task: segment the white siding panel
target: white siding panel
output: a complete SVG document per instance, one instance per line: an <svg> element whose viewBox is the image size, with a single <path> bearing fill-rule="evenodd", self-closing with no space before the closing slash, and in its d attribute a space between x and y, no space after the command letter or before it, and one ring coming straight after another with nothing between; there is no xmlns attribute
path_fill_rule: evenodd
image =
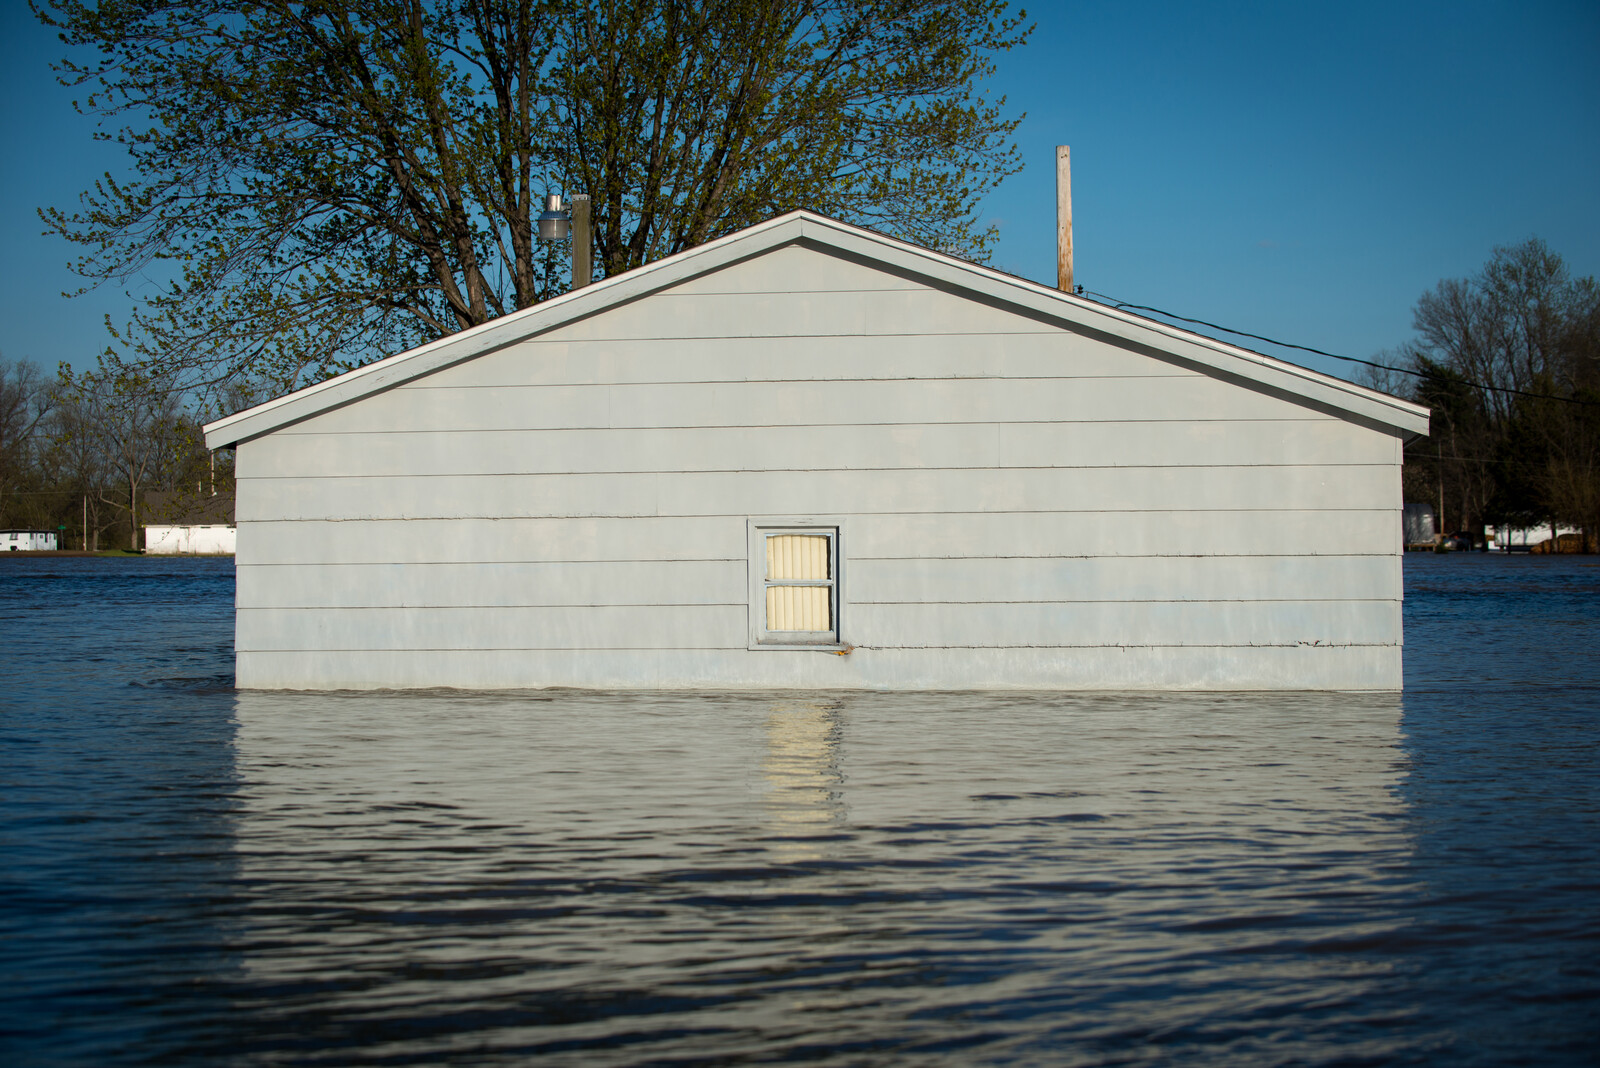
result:
<svg viewBox="0 0 1600 1068"><path fill-rule="evenodd" d="M874 471L734 473L544 475L314 479L240 478L238 520L590 516L838 514L870 511L903 512L1072 510L1101 511L1250 509L1265 510L1378 509L1393 503L1392 472L1380 467L1288 467L1271 468L967 470L907 471L888 476Z"/></svg>
<svg viewBox="0 0 1600 1068"><path fill-rule="evenodd" d="M1064 421L1099 422L1289 419L1332 419L1287 402L1209 379L1176 377L1139 379L1137 388L1120 379L948 380L744 383L583 386L522 386L488 390L416 386L391 390L297 424L298 433L559 429L606 427L817 426Z"/></svg>
<svg viewBox="0 0 1600 1068"><path fill-rule="evenodd" d="M975 605L852 605L841 611L840 640L864 648L1019 648L1185 646L1203 647L1398 644L1400 638L1398 601L1293 603L1265 602L1118 603ZM241 608L237 614L236 648L243 650L614 649L740 649L745 647L749 608L742 606L556 607L489 607L405 609L299 609Z"/></svg>
<svg viewBox="0 0 1600 1068"><path fill-rule="evenodd" d="M240 608L237 614L236 648L243 650L492 650L744 648L749 610L742 606L553 607L488 607L407 609L302 609Z"/></svg>
<svg viewBox="0 0 1600 1068"><path fill-rule="evenodd" d="M1186 512L1157 510L1135 512L1088 510L1080 512L873 515L852 522L844 548L851 558L958 557L1039 557L1062 556L1120 557L1225 555L1243 556L1395 554L1400 543L1400 511L1392 507L1383 509L1287 511L1279 507L1247 512L1201 509Z"/></svg>
<svg viewBox="0 0 1600 1068"><path fill-rule="evenodd" d="M237 473L242 477L263 477L286 471L314 477L618 472L763 470L801 467L864 468L995 467L998 462L998 428L987 424L944 425L539 431L463 431L452 433L376 432L364 435L283 433L252 443L241 454Z"/></svg>
<svg viewBox="0 0 1600 1068"><path fill-rule="evenodd" d="M746 564L742 561L679 561L670 563L625 561L540 563L471 563L303 564L295 566L248 565L238 568L238 601L254 608L397 608L674 605L746 605L748 593Z"/></svg>
<svg viewBox="0 0 1600 1068"><path fill-rule="evenodd" d="M1212 511L867 514L851 516L843 548L848 558L919 557L1007 557L1282 556L1395 554L1400 538L1398 509L1287 512L1271 509L1256 513ZM240 525L241 557L255 564L296 566L331 563L490 562L621 560L744 560L746 552L744 516L638 518L371 520L245 523Z"/></svg>
<svg viewBox="0 0 1600 1068"><path fill-rule="evenodd" d="M1336 420L1296 419L1252 421L1176 420L1154 423L1020 423L998 424L999 466L1048 465L1172 466L1221 465L1308 465L1393 464L1395 437Z"/></svg>
<svg viewBox="0 0 1600 1068"><path fill-rule="evenodd" d="M789 245L690 280L672 288L669 292L680 295L714 294L826 292L831 293L846 291L867 292L898 289L925 290L927 286L877 268L801 246Z"/></svg>
<svg viewBox="0 0 1600 1068"><path fill-rule="evenodd" d="M898 380L912 378L1199 377L1198 372L1072 333L1008 335L1003 345L986 344L969 337L950 339L932 335L878 338L839 337L820 343L811 337L666 340L650 343L532 339L444 369L401 388L496 388L519 385L826 380Z"/></svg>
<svg viewBox="0 0 1600 1068"><path fill-rule="evenodd" d="M852 603L996 603L1013 602L1374 600L1393 598L1400 582L1400 558L1393 556L1321 557L1180 557L1101 559L913 559L860 561L848 573L848 595Z"/></svg>
<svg viewBox="0 0 1600 1068"><path fill-rule="evenodd" d="M733 338L869 336L906 334L976 335L995 339L1010 334L1060 332L1058 328L997 307L923 287L862 292L720 294L667 291L555 329L542 336L553 340L644 340L718 337Z"/></svg>
<svg viewBox="0 0 1600 1068"><path fill-rule="evenodd" d="M746 532L743 518L707 517L676 518L464 519L241 523L241 543L250 542L249 563L290 567L329 563L428 563L675 560L746 560Z"/></svg>
<svg viewBox="0 0 1600 1068"><path fill-rule="evenodd" d="M841 640L859 646L893 648L964 647L1150 646L1211 646L1397 644L1401 638L1398 601L1332 601L1296 603L1236 601L1232 602L1105 602L1050 604L851 605L848 613L841 611Z"/></svg>
<svg viewBox="0 0 1600 1068"><path fill-rule="evenodd" d="M610 387L579 386L522 387L499 390L462 390L398 388L367 397L361 403L328 411L277 433L364 433L397 429L452 432L467 429L522 429L546 427L606 427L610 421ZM255 441L240 447L242 456ZM351 448L360 448L359 442L350 442Z"/></svg>
<svg viewBox="0 0 1600 1068"><path fill-rule="evenodd" d="M613 426L816 425L953 422L1188 420L1200 412L1213 419L1322 418L1308 410L1265 395L1238 389L1208 378L1140 378L1137 389L1119 379L957 380L759 383L609 387Z"/></svg>
<svg viewBox="0 0 1600 1068"><path fill-rule="evenodd" d="M252 443L241 453L238 472L241 477L261 477L289 471L304 476L337 476L760 470L793 468L850 469L1069 466L1230 466L1392 463L1393 438L1332 421L1283 420L1248 423L1209 422L1052 424L909 424L881 426L485 431L444 433L374 432L362 435L286 432Z"/></svg>
<svg viewBox="0 0 1600 1068"><path fill-rule="evenodd" d="M943 649L857 650L846 657L818 651L555 651L493 650L328 652L324 651L240 651L237 682L243 688L528 688L551 687L699 689L774 687L801 689L954 690L964 689L1211 690L1400 689L1402 651L1394 645L1326 647L1061 649L1042 654L1030 649L969 649L957 657Z"/></svg>

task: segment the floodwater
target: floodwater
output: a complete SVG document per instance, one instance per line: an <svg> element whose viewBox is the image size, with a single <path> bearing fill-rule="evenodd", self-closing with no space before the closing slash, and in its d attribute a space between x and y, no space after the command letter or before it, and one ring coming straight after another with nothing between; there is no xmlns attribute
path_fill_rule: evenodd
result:
<svg viewBox="0 0 1600 1068"><path fill-rule="evenodd" d="M1402 695L722 694L251 694L231 690L231 560L0 560L0 674L0 1062L10 1065L726 1064L791 1060L833 1065L1594 1064L1600 1034L1600 559L1414 555L1407 558L1407 691Z"/></svg>

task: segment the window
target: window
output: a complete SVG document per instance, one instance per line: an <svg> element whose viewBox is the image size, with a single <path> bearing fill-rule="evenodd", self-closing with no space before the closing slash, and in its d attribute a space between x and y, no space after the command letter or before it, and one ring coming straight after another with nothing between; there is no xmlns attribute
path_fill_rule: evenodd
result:
<svg viewBox="0 0 1600 1068"><path fill-rule="evenodd" d="M804 521L751 521L749 527L751 594L751 648L839 646L840 640L839 526Z"/></svg>

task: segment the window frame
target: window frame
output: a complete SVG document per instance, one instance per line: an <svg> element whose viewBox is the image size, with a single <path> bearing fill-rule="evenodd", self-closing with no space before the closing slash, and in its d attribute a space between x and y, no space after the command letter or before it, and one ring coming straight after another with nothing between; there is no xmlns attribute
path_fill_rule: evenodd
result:
<svg viewBox="0 0 1600 1068"><path fill-rule="evenodd" d="M749 650L839 650L847 648L843 635L843 623L846 613L844 590L845 557L843 551L844 527L839 519L828 517L749 517L747 521L747 547L749 582ZM790 631L767 631L766 626L766 590L769 584L766 575L766 543L768 536L785 535L824 535L829 537L831 630L826 632ZM770 585L800 585L779 581Z"/></svg>

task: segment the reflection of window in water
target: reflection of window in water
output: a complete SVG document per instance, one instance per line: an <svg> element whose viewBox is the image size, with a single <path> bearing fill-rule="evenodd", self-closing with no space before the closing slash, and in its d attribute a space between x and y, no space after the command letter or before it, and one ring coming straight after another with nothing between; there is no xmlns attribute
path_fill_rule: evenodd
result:
<svg viewBox="0 0 1600 1068"><path fill-rule="evenodd" d="M772 704L767 719L767 750L761 767L765 788L762 800L771 833L779 836L800 835L825 830L843 819L845 813L839 757L841 736L840 707L836 702L785 701Z"/></svg>

